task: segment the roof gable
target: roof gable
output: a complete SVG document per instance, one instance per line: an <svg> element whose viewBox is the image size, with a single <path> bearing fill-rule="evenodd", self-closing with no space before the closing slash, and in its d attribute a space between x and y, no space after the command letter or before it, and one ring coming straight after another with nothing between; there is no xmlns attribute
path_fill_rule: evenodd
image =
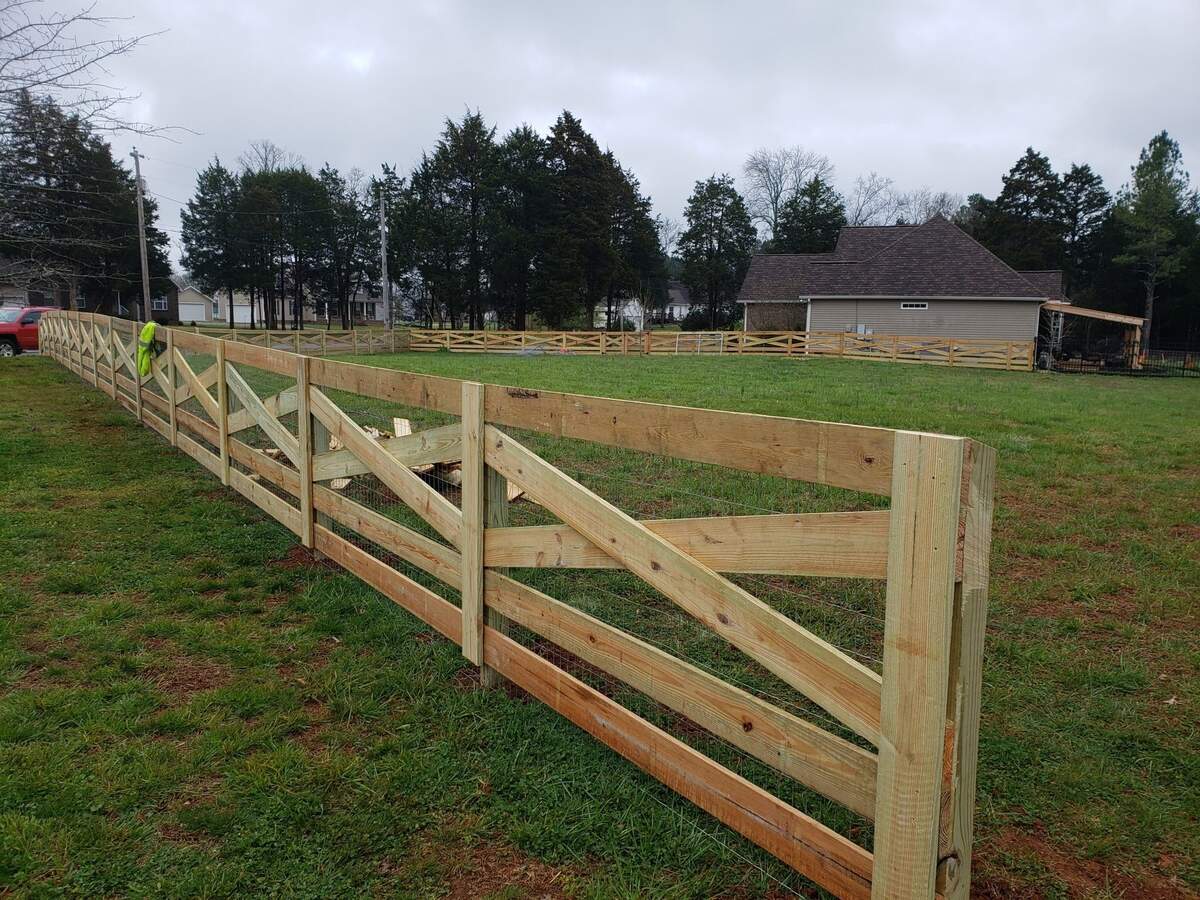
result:
<svg viewBox="0 0 1200 900"><path fill-rule="evenodd" d="M881 297L1045 299L1052 295L1045 290L1045 279L1033 284L940 214L919 226L892 226L844 229L839 236L838 250L829 254L758 255L754 258L738 299L742 302L792 302L811 297Z"/></svg>

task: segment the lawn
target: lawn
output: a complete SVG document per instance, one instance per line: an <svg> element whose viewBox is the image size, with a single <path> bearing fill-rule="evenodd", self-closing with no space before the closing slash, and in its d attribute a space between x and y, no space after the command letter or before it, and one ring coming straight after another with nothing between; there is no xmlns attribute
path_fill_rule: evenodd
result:
<svg viewBox="0 0 1200 900"><path fill-rule="evenodd" d="M797 884L776 865L539 705L515 696L478 691L457 650L349 576L321 566L296 549L290 535L47 358L7 362L0 405L0 705L0 892L117 894L352 893L470 896L576 895L751 896ZM1200 887L1200 775L1196 729L1200 658L1195 601L1200 591L1200 385L1193 382L975 372L837 360L514 357L436 354L369 358L374 364L522 386L965 434L998 447L1000 473L980 760L978 890L985 895L1184 896ZM577 447L560 450L556 462L629 510L647 515L702 514L724 508L851 508L876 502L847 492L789 489L682 465L653 468L625 453ZM870 659L877 639L831 620L836 639ZM861 612L877 609L878 597L839 584L843 602ZM598 590L629 596L619 574L590 573Z"/></svg>

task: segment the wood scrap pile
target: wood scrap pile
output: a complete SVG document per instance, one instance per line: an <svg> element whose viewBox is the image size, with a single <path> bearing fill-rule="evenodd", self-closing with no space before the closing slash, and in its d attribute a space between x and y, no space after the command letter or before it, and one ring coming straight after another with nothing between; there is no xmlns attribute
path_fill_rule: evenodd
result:
<svg viewBox="0 0 1200 900"><path fill-rule="evenodd" d="M411 466L411 470L436 489L444 493L447 486L460 487L462 482L461 461ZM372 426L364 426L363 431L374 440L382 442L393 436L397 438L413 435L411 422L408 418L393 417L393 435L389 435ZM507 501L512 502L524 496L524 490L510 482L507 488ZM352 478L347 477L332 479L329 486L334 490L343 491L351 484ZM341 441L331 435L329 439L329 451L335 451L343 448Z"/></svg>

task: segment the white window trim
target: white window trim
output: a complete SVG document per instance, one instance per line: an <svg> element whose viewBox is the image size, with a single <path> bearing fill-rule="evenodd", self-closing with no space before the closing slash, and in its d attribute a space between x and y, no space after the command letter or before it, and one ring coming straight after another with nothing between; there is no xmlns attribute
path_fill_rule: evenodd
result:
<svg viewBox="0 0 1200 900"><path fill-rule="evenodd" d="M928 302L902 301L899 306L903 310L928 310Z"/></svg>
<svg viewBox="0 0 1200 900"><path fill-rule="evenodd" d="M152 311L162 312L169 311L169 304L167 298L152 298L151 306Z"/></svg>

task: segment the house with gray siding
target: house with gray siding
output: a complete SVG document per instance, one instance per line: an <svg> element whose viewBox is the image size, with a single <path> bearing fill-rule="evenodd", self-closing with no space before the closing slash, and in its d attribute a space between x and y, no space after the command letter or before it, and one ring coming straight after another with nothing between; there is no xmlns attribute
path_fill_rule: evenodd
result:
<svg viewBox="0 0 1200 900"><path fill-rule="evenodd" d="M739 295L746 331L794 330L994 339L1020 341L1036 339L1041 305L1049 300L1063 300L1061 271L1022 272L1013 269L944 217L937 215L921 225L864 226L843 227L833 252L820 254L755 254Z"/></svg>

